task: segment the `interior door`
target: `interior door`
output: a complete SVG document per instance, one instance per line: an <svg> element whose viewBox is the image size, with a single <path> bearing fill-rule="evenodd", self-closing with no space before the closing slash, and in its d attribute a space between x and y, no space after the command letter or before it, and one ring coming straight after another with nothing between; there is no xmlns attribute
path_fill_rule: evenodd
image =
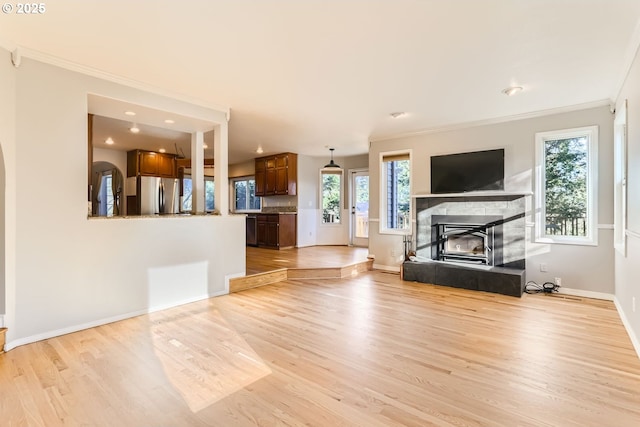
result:
<svg viewBox="0 0 640 427"><path fill-rule="evenodd" d="M350 243L355 246L368 246L369 216L369 174L367 170L350 171L350 204L351 208L350 235Z"/></svg>

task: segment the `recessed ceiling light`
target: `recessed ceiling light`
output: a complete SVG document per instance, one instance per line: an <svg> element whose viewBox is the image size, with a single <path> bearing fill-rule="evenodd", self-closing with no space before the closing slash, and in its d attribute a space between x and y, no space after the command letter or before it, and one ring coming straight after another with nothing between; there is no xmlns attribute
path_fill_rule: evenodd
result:
<svg viewBox="0 0 640 427"><path fill-rule="evenodd" d="M130 128L130 132L134 133L136 134L140 132L140 129L136 126L134 124L134 126Z"/></svg>
<svg viewBox="0 0 640 427"><path fill-rule="evenodd" d="M161 153L165 153L166 151L166 149L162 148L161 147L158 151Z"/></svg>
<svg viewBox="0 0 640 427"><path fill-rule="evenodd" d="M405 116L406 114L406 112L393 112L389 114L391 115L390 116L395 119L395 118L399 118Z"/></svg>
<svg viewBox="0 0 640 427"><path fill-rule="evenodd" d="M105 140L105 144L109 145L113 145L114 144L114 140L110 137L109 137Z"/></svg>
<svg viewBox="0 0 640 427"><path fill-rule="evenodd" d="M136 114L135 112L131 111L125 111L125 115L131 116L135 116Z"/></svg>
<svg viewBox="0 0 640 427"><path fill-rule="evenodd" d="M208 148L208 145L205 143L203 143L203 148L206 149Z"/></svg>
<svg viewBox="0 0 640 427"><path fill-rule="evenodd" d="M263 149L262 146L258 146L257 150L256 148L256 153L261 154L263 153Z"/></svg>
<svg viewBox="0 0 640 427"><path fill-rule="evenodd" d="M172 124L176 122L175 121L171 119L165 119L164 122L168 124Z"/></svg>
<svg viewBox="0 0 640 427"><path fill-rule="evenodd" d="M523 87L519 86L511 86L502 90L502 93L508 96L511 96L523 90Z"/></svg>

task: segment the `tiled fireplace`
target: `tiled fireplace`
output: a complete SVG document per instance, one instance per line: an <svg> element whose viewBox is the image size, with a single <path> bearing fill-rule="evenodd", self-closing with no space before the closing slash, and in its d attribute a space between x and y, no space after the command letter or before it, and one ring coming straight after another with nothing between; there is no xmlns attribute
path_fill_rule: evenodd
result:
<svg viewBox="0 0 640 427"><path fill-rule="evenodd" d="M503 293L520 297L524 286L525 248L525 194L496 193L479 195L433 195L416 198L416 258L425 262L406 263L404 267L405 279L438 284Z"/></svg>
<svg viewBox="0 0 640 427"><path fill-rule="evenodd" d="M489 226L494 239L491 249L494 262L488 263L487 265L524 269L525 262L525 195L496 195L449 197L420 197L416 199L416 224L417 228L416 243L416 252L419 257L438 260L437 249L439 242L436 230L441 224L448 223L468 225L473 232Z"/></svg>

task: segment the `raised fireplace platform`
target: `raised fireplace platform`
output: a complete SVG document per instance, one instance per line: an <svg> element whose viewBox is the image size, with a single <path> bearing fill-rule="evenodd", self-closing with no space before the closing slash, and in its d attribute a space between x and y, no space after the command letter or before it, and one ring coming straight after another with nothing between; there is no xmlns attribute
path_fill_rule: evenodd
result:
<svg viewBox="0 0 640 427"><path fill-rule="evenodd" d="M518 297L522 296L525 286L525 270L511 268L465 265L436 261L426 261L422 262L412 261L405 261L402 266L404 280L466 289L483 291Z"/></svg>

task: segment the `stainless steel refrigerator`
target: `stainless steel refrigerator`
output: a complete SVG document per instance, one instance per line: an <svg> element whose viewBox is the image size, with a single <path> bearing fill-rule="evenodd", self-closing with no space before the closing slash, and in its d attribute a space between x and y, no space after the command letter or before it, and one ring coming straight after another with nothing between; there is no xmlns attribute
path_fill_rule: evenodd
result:
<svg viewBox="0 0 640 427"><path fill-rule="evenodd" d="M172 178L148 177L143 176L138 178L140 179L140 192L139 196L140 204L140 215L169 214L179 213L179 180Z"/></svg>

